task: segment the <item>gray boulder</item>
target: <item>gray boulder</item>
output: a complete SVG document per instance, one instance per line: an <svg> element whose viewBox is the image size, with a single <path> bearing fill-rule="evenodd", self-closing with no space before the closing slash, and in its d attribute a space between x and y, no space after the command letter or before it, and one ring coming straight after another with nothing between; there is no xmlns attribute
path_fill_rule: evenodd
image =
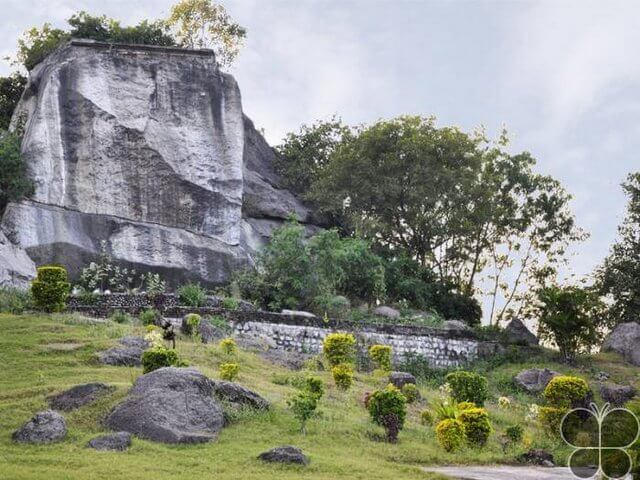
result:
<svg viewBox="0 0 640 480"><path fill-rule="evenodd" d="M532 449L524 453L518 457L518 460L523 463L540 466L547 467L555 467L554 458L552 454L543 450L536 450Z"/></svg>
<svg viewBox="0 0 640 480"><path fill-rule="evenodd" d="M527 346L537 346L539 343L538 339L526 326L520 319L513 319L507 326L504 331L508 341L510 343Z"/></svg>
<svg viewBox="0 0 640 480"><path fill-rule="evenodd" d="M281 446L262 453L258 457L260 460L271 463L295 464L308 465L309 463L309 459L299 448L292 446Z"/></svg>
<svg viewBox="0 0 640 480"><path fill-rule="evenodd" d="M213 387L214 395L221 400L229 403L238 408L247 407L259 410L266 410L270 408L270 403L257 393L239 384L226 381L215 381Z"/></svg>
<svg viewBox="0 0 640 480"><path fill-rule="evenodd" d="M27 254L26 251L10 242L3 232L0 229L0 287L13 287L22 289L26 289L30 286L30 281L34 279L36 274L36 267L34 263Z"/></svg>
<svg viewBox="0 0 640 480"><path fill-rule="evenodd" d="M138 378L126 399L109 414L105 421L106 426L116 431L126 431L144 439L166 443L201 443L215 440L219 431L223 428L224 422L223 410L213 396L214 390L214 383L195 369L167 367L153 371Z"/></svg>
<svg viewBox="0 0 640 480"><path fill-rule="evenodd" d="M553 378L560 375L560 373L547 369L534 369L523 370L514 377L514 383L519 387L528 393L533 394L537 394L542 392Z"/></svg>
<svg viewBox="0 0 640 480"><path fill-rule="evenodd" d="M61 440L66 436L67 432L66 424L64 418L58 413L50 410L37 413L33 418L19 429L13 433L12 438L14 441L22 443L34 443L38 444L55 442Z"/></svg>
<svg viewBox="0 0 640 480"><path fill-rule="evenodd" d="M471 327L463 321L457 320L447 320L443 322L442 327L444 330L458 332L467 332L471 331Z"/></svg>
<svg viewBox="0 0 640 480"><path fill-rule="evenodd" d="M634 398L636 394L636 390L633 386L625 385L621 385L610 383L600 384L600 392L604 401L607 402L616 407L620 407Z"/></svg>
<svg viewBox="0 0 640 480"><path fill-rule="evenodd" d="M618 324L605 340L602 346L602 350L615 352L621 355L625 361L640 367L640 324L633 322Z"/></svg>
<svg viewBox="0 0 640 480"><path fill-rule="evenodd" d="M375 315L384 317L388 319L395 320L400 318L400 312L392 307L386 306L378 306L374 311Z"/></svg>
<svg viewBox="0 0 640 480"><path fill-rule="evenodd" d="M118 432L110 434L97 437L89 441L87 446L96 450L103 451L124 451L128 449L132 442L132 435L127 432Z"/></svg>
<svg viewBox="0 0 640 480"><path fill-rule="evenodd" d="M300 317L312 319L316 319L317 317L316 315L310 312L294 310L283 309L281 312L282 315L287 315L296 317Z"/></svg>
<svg viewBox="0 0 640 480"><path fill-rule="evenodd" d="M259 352L260 356L264 359L276 365L278 365L288 369L297 371L302 369L305 365L305 363L313 358L313 354L308 354L295 351L288 351L271 348L267 350Z"/></svg>
<svg viewBox="0 0 640 480"><path fill-rule="evenodd" d="M50 407L55 410L70 411L94 402L101 396L105 395L114 389L102 383L90 383L73 387L59 394L48 397L48 402Z"/></svg>
<svg viewBox="0 0 640 480"><path fill-rule="evenodd" d="M213 325L207 320L203 318L199 324L198 331L201 341L206 344L215 342L224 338L228 336L228 332L220 328Z"/></svg>
<svg viewBox="0 0 640 480"><path fill-rule="evenodd" d="M104 364L115 366L140 366L142 353L149 347L149 343L141 337L125 337L119 341L120 346L114 347L98 354L99 361Z"/></svg>
<svg viewBox="0 0 640 480"><path fill-rule="evenodd" d="M396 388L402 389L403 386L407 384L416 384L416 378L412 374L405 372L401 372L395 371L390 373L389 378L389 383L393 384Z"/></svg>

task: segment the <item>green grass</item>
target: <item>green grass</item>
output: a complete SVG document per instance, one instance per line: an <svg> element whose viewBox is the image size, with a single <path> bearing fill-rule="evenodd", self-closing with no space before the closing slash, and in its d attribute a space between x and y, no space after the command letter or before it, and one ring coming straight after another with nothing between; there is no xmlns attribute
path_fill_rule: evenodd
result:
<svg viewBox="0 0 640 480"><path fill-rule="evenodd" d="M240 351L237 360L241 366L239 382L259 392L274 404L269 413L244 413L222 431L217 442L202 445L172 446L135 439L131 448L125 453L105 453L86 448L87 441L104 431L100 421L111 408L121 400L141 372L140 368L110 367L96 363L95 353L115 344L118 338L128 334L143 334L143 327L109 322L99 322L73 315L25 316L0 315L0 477L10 479L187 479L200 478L223 479L390 479L430 479L443 478L422 472L421 465L449 464L508 463L524 448L503 452L498 436L510 423L523 423L528 403L536 400L512 390L507 379L526 365L505 365L491 370L489 377L493 397L487 406L496 430L484 450L468 449L448 455L437 445L432 428L419 425L419 412L425 406L411 406L407 424L396 446L381 442L382 430L372 424L362 404L363 393L384 386L384 378L358 373L354 387L347 393L337 392L327 372L313 372L323 378L329 387L320 407L321 416L309 422L306 436L299 433L298 425L286 407L286 399L296 389L282 380L284 376L296 374L266 362L252 353ZM11 441L11 433L38 411L46 409L46 396L78 384L94 381L105 382L116 387L115 392L94 404L66 414L69 436L60 443L42 446L18 445ZM190 339L182 338L177 342L180 355L210 377L217 378L218 365L227 360L217 347L193 343ZM307 468L266 465L255 458L263 451L282 444L298 445L311 457L311 464ZM578 369L567 369L547 360L544 366L588 377L600 369L608 370L617 380L629 380L632 370L611 356L595 358ZM561 460L569 452L535 427L527 426L526 433L533 447L551 449ZM511 410L499 410L496 400L503 393L511 394L516 403ZM426 400L433 403L438 395L437 389L423 385L419 387ZM633 373L632 384L638 380Z"/></svg>

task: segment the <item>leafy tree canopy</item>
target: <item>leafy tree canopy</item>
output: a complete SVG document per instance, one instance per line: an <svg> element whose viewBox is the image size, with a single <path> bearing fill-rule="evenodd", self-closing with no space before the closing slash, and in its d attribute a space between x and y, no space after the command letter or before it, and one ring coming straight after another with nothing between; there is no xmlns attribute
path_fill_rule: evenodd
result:
<svg viewBox="0 0 640 480"><path fill-rule="evenodd" d="M27 81L25 77L19 73L15 73L7 77L0 77L0 131L4 130L8 130L12 115L19 101Z"/></svg>
<svg viewBox="0 0 640 480"><path fill-rule="evenodd" d="M0 217L1 217L8 203L33 194L34 190L34 186L32 182L28 177L26 173L26 167L22 159L20 151L21 147L21 139L15 134L0 131Z"/></svg>

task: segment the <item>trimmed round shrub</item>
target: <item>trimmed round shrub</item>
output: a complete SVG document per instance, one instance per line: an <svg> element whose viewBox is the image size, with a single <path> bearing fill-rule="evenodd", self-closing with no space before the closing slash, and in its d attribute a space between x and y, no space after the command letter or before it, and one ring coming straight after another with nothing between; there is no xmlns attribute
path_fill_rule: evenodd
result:
<svg viewBox="0 0 640 480"><path fill-rule="evenodd" d="M192 335L197 332L200 325L202 319L199 314L191 313L192 314L187 314L184 318L183 331L188 335Z"/></svg>
<svg viewBox="0 0 640 480"><path fill-rule="evenodd" d="M237 354L238 348L236 342L231 338L226 338L219 341L219 346L221 350L225 355L230 356Z"/></svg>
<svg viewBox="0 0 640 480"><path fill-rule="evenodd" d="M342 364L349 364L353 363L355 356L355 351L356 339L352 334L346 333L333 333L326 336L323 342L323 353L329 364L333 367Z"/></svg>
<svg viewBox="0 0 640 480"><path fill-rule="evenodd" d="M444 419L436 427L436 437L439 444L445 451L450 452L457 450L464 444L466 438L463 424L458 419Z"/></svg>
<svg viewBox="0 0 640 480"><path fill-rule="evenodd" d="M334 366L331 370L332 375L337 388L341 390L348 390L352 386L353 380L353 370L351 366L347 364L341 364Z"/></svg>
<svg viewBox="0 0 640 480"><path fill-rule="evenodd" d="M154 309L147 309L138 314L138 318L142 324L146 326L155 324L156 319L159 315L158 311Z"/></svg>
<svg viewBox="0 0 640 480"><path fill-rule="evenodd" d="M177 292L181 304L192 307L202 307L206 305L207 297L206 291L200 284L194 283L189 283L180 287Z"/></svg>
<svg viewBox="0 0 640 480"><path fill-rule="evenodd" d="M477 447L481 447L485 445L492 430L487 411L483 408L471 408L460 412L458 419L463 425L464 427L465 436L469 445Z"/></svg>
<svg viewBox="0 0 640 480"><path fill-rule="evenodd" d="M570 376L557 376L550 381L543 392L544 397L552 406L562 408L569 408L577 406L586 399L589 393L589 387L586 381L578 377Z"/></svg>
<svg viewBox="0 0 640 480"><path fill-rule="evenodd" d="M313 376L309 376L304 379L303 390L307 392L315 397L319 399L324 395L325 389L323 380L321 378Z"/></svg>
<svg viewBox="0 0 640 480"><path fill-rule="evenodd" d="M402 387L401 391L404 396L409 404L413 403L420 398L420 392L415 384L406 384Z"/></svg>
<svg viewBox="0 0 640 480"><path fill-rule="evenodd" d="M387 345L380 345L378 344L370 346L369 351L369 355L372 360L380 370L387 371L391 371L392 347Z"/></svg>
<svg viewBox="0 0 640 480"><path fill-rule="evenodd" d="M446 376L446 381L450 386L452 398L458 402L471 402L478 406L483 406L488 396L488 383L486 378L473 372L461 371L457 371L451 373Z"/></svg>
<svg viewBox="0 0 640 480"><path fill-rule="evenodd" d="M429 409L425 409L421 411L420 416L421 423L424 425L429 426L433 425L434 421L433 415L431 411Z"/></svg>
<svg viewBox="0 0 640 480"><path fill-rule="evenodd" d="M219 366L219 374L222 379L228 381L234 381L238 377L240 366L236 363L224 363Z"/></svg>
<svg viewBox="0 0 640 480"><path fill-rule="evenodd" d="M406 399L399 389L392 385L388 385L385 389L375 391L368 400L367 407L371 417L375 423L384 427L387 433L387 437L390 442L396 443L399 431L403 428L407 414Z"/></svg>
<svg viewBox="0 0 640 480"><path fill-rule="evenodd" d="M143 369L143 373L148 373L164 367L176 366L180 364L178 356L175 350L169 349L163 346L156 346L144 351L141 358Z"/></svg>
<svg viewBox="0 0 640 480"><path fill-rule="evenodd" d="M545 430L550 433L556 435L560 435L560 427L562 419L567 412L567 408L549 407L540 407L539 410L538 419Z"/></svg>
<svg viewBox="0 0 640 480"><path fill-rule="evenodd" d="M47 312L60 312L66 310L66 300L69 294L70 286L66 269L60 266L42 266L37 269L37 278L31 282L31 290L34 306L38 309Z"/></svg>

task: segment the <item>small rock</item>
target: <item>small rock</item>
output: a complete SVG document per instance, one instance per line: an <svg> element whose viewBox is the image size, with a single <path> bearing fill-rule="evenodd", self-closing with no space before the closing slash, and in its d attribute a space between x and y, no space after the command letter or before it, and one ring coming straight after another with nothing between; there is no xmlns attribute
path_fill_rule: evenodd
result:
<svg viewBox="0 0 640 480"><path fill-rule="evenodd" d="M317 317L316 315L310 312L302 311L292 310L282 309L281 314L312 319L316 319Z"/></svg>
<svg viewBox="0 0 640 480"><path fill-rule="evenodd" d="M55 410L68 411L82 407L95 401L101 396L114 389L102 383L90 383L73 387L59 394L48 397L49 406Z"/></svg>
<svg viewBox="0 0 640 480"><path fill-rule="evenodd" d="M608 383L600 385L600 392L604 401L609 403L615 407L620 407L635 397L636 393L636 389L631 386Z"/></svg>
<svg viewBox="0 0 640 480"><path fill-rule="evenodd" d="M594 376L594 380L598 382L603 382L609 379L610 377L611 376L607 373L603 371L598 371Z"/></svg>
<svg viewBox="0 0 640 480"><path fill-rule="evenodd" d="M546 369L530 369L519 372L514 378L514 383L522 389L531 394L537 394L543 391L551 380L555 377L560 375L560 373Z"/></svg>
<svg viewBox="0 0 640 480"><path fill-rule="evenodd" d="M140 366L142 353L149 347L149 343L143 338L130 336L122 338L119 343L122 345L99 353L98 356L100 362L104 364L116 366Z"/></svg>
<svg viewBox="0 0 640 480"><path fill-rule="evenodd" d="M37 413L29 422L13 433L12 437L14 441L24 443L51 443L63 439L67 432L65 420L59 413L50 410Z"/></svg>
<svg viewBox="0 0 640 480"><path fill-rule="evenodd" d="M215 396L216 396L221 400L231 403L234 407L248 407L260 410L266 410L270 408L270 403L257 393L239 384L226 381L215 381L213 387Z"/></svg>
<svg viewBox="0 0 640 480"><path fill-rule="evenodd" d="M205 319L201 319L198 329L198 332L202 342L206 344L213 343L224 338L228 336L227 332L220 328L215 326Z"/></svg>
<svg viewBox="0 0 640 480"><path fill-rule="evenodd" d="M374 310L374 314L380 316L393 320L399 319L401 315L399 311L391 307L387 306L379 306Z"/></svg>
<svg viewBox="0 0 640 480"><path fill-rule="evenodd" d="M402 389L403 386L407 384L416 384L416 378L412 374L405 372L399 372L395 371L390 373L389 378L389 383L393 384L396 388Z"/></svg>
<svg viewBox="0 0 640 480"><path fill-rule="evenodd" d="M460 332L471 331L471 327L464 322L459 320L448 320L443 323L442 328L448 331L455 331Z"/></svg>
<svg viewBox="0 0 640 480"><path fill-rule="evenodd" d="M636 366L640 366L640 324L633 322L618 324L605 340L602 346L602 351L612 351L618 353L623 356L624 360Z"/></svg>
<svg viewBox="0 0 640 480"><path fill-rule="evenodd" d="M518 457L518 460L523 463L534 465L549 467L555 467L554 459L553 455L543 450L529 450L528 452L524 453Z"/></svg>
<svg viewBox="0 0 640 480"><path fill-rule="evenodd" d="M97 437L89 441L87 446L96 450L103 451L125 451L131 444L132 435L127 432L117 432L115 433L109 434Z"/></svg>
<svg viewBox="0 0 640 480"><path fill-rule="evenodd" d="M261 460L272 463L294 464L309 465L309 460L307 456L303 454L302 450L293 446L280 446L272 449L266 452L261 453L258 457Z"/></svg>
<svg viewBox="0 0 640 480"><path fill-rule="evenodd" d="M527 346L537 346L539 343L538 339L526 326L520 319L513 319L504 330L508 343Z"/></svg>

